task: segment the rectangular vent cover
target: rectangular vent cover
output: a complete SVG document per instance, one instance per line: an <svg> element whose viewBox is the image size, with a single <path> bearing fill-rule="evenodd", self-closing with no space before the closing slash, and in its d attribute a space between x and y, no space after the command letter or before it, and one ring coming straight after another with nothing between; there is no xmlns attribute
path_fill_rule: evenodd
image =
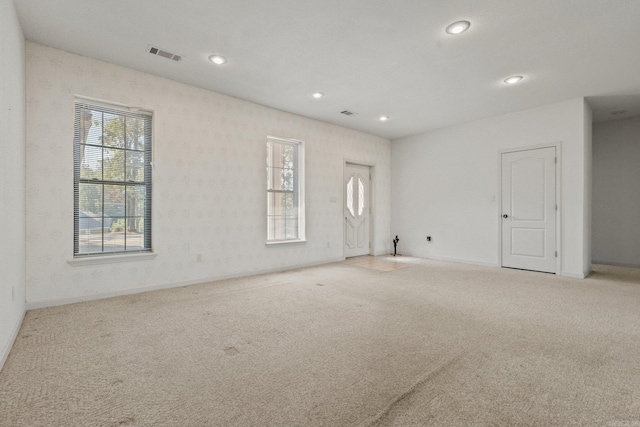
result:
<svg viewBox="0 0 640 427"><path fill-rule="evenodd" d="M150 53L154 55L160 56L175 61L179 61L181 60L181 56L153 46L149 46L148 51Z"/></svg>
<svg viewBox="0 0 640 427"><path fill-rule="evenodd" d="M348 116L355 115L356 113L346 110L342 111L341 110L341 114L347 115Z"/></svg>

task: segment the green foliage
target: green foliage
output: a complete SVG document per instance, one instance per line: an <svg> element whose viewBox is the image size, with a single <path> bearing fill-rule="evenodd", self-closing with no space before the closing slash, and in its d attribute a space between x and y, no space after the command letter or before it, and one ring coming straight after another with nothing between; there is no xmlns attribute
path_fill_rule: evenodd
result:
<svg viewBox="0 0 640 427"><path fill-rule="evenodd" d="M298 186L297 177L298 145L269 141L267 148L268 155L267 160L268 215L269 219L268 239L278 240L294 238L297 236L298 217Z"/></svg>
<svg viewBox="0 0 640 427"><path fill-rule="evenodd" d="M83 125L86 132L80 147L80 173L79 210L109 218L115 218L111 225L111 230L136 232L145 230L143 217L145 212L145 188L144 183L145 165L144 161L145 135L145 122L143 118L132 117L91 110ZM91 183L91 181L106 181L110 184ZM135 217L125 221L124 216Z"/></svg>
<svg viewBox="0 0 640 427"><path fill-rule="evenodd" d="M114 232L123 232L125 229L125 220L126 219L122 218L121 219L117 219L112 222L111 227L111 231Z"/></svg>

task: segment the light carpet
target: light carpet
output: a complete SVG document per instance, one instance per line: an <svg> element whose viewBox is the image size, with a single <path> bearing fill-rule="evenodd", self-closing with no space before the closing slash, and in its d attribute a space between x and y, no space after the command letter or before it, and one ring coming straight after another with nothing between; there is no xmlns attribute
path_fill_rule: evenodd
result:
<svg viewBox="0 0 640 427"><path fill-rule="evenodd" d="M599 266L591 277L581 280L538 273L415 259L407 268L384 272L342 263L29 311L0 377L0 426L418 426L573 425L640 426L640 273L633 269Z"/></svg>

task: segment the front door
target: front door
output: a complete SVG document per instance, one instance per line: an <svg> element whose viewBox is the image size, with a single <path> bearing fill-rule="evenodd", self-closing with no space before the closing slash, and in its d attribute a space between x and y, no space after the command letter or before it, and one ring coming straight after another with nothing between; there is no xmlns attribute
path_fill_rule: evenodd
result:
<svg viewBox="0 0 640 427"><path fill-rule="evenodd" d="M369 167L351 164L345 164L345 176L344 189L345 199L344 203L345 227L345 257L350 257L369 254L369 241L370 191L369 187L370 181L370 176Z"/></svg>
<svg viewBox="0 0 640 427"><path fill-rule="evenodd" d="M502 153L502 266L506 267L546 272L556 272L556 208L556 147L550 147L506 153Z"/></svg>

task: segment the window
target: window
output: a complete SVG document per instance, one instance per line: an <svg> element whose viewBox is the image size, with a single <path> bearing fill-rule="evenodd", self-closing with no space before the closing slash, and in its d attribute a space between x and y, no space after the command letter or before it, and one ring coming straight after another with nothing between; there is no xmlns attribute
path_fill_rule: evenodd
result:
<svg viewBox="0 0 640 427"><path fill-rule="evenodd" d="M302 142L298 141L268 137L267 146L267 242L272 243L292 241L304 241L305 237L304 226L304 154Z"/></svg>
<svg viewBox="0 0 640 427"><path fill-rule="evenodd" d="M150 113L89 104L78 101L75 106L74 157L74 256L151 251L151 161L152 117Z"/></svg>

